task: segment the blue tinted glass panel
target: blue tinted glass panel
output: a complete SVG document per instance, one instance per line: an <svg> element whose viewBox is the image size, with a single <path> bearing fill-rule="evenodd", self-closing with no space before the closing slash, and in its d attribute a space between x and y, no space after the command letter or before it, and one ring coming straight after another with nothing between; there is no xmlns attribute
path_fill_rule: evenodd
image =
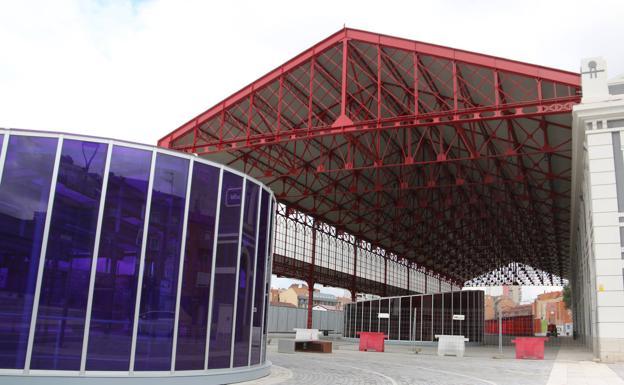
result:
<svg viewBox="0 0 624 385"><path fill-rule="evenodd" d="M177 291L178 274L180 258L189 160L164 154L158 154L156 161L153 184L146 253L144 266L137 337L135 364L134 369L138 371L170 370Z"/></svg>
<svg viewBox="0 0 624 385"><path fill-rule="evenodd" d="M214 277L214 289L212 305L212 312L208 368L224 368L230 366L230 356L232 332L234 297L239 234L242 186L243 178L229 172L224 172L220 206L220 214Z"/></svg>
<svg viewBox="0 0 624 385"><path fill-rule="evenodd" d="M217 205L219 174L219 169L196 162L193 167L193 177L190 196L186 240L186 246L180 302L178 335L176 353L175 370L199 370L204 369L208 311L215 230L215 216Z"/></svg>
<svg viewBox="0 0 624 385"><path fill-rule="evenodd" d="M1 300L0 313L0 368L23 368L24 366L34 294L46 215L57 144L57 139L19 136L10 136L0 189L0 296Z"/></svg>
<svg viewBox="0 0 624 385"><path fill-rule="evenodd" d="M256 248L256 231L257 227L259 199L258 200L259 186L247 180L246 184L242 234L239 269L237 301L236 308L236 317L233 366L237 367L242 366L247 366L249 361L249 351L251 319L253 310L252 302L254 269Z"/></svg>
<svg viewBox="0 0 624 385"><path fill-rule="evenodd" d="M128 371L129 365L139 263L151 160L151 152L127 147L115 146L112 153L101 234L89 335L87 361L86 366L87 370Z"/></svg>
<svg viewBox="0 0 624 385"><path fill-rule="evenodd" d="M80 365L89 282L102 183L108 145L74 140L66 140L63 142L47 246L31 363L30 368L38 369L80 370Z"/></svg>
<svg viewBox="0 0 624 385"><path fill-rule="evenodd" d="M255 292L253 305L254 309L252 325L251 352L251 365L259 364L261 353L262 329L263 311L267 311L263 309L264 299L264 279L266 272L266 258L267 236L267 231L269 216L269 212L268 208L269 202L269 194L263 189L262 194L258 240L258 253L256 270Z"/></svg>

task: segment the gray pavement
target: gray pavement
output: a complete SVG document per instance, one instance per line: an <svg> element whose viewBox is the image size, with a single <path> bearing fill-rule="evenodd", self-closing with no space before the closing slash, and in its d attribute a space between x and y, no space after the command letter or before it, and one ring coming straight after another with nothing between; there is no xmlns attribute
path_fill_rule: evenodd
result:
<svg viewBox="0 0 624 385"><path fill-rule="evenodd" d="M615 364L610 364L608 365L611 370L612 370L619 375L618 376L624 379L624 363L619 363Z"/></svg>
<svg viewBox="0 0 624 385"><path fill-rule="evenodd" d="M434 346L419 347L421 352L415 354L412 346L398 345L386 345L386 353L359 352L355 343L334 340L334 352L330 354L307 353L285 354L277 353L277 339L267 348L268 358L275 366L272 375L249 384L265 385L278 384L345 385L349 384L430 385L479 385L483 384L496 385L543 385L573 383L566 378L559 382L559 373L575 373L578 367L593 368L597 365L615 375L624 378L624 365L616 364L608 366L591 362L591 353L579 347L546 347L545 360L515 360L513 347L504 347L502 356L498 354L498 348L490 346L467 346L465 358L447 357L438 357ZM554 364L558 369L553 373Z"/></svg>

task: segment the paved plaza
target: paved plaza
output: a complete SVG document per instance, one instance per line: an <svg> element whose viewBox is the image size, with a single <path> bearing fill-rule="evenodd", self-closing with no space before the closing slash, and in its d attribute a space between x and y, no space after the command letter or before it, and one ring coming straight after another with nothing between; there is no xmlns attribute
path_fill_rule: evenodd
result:
<svg viewBox="0 0 624 385"><path fill-rule="evenodd" d="M493 346L467 346L465 358L447 357L437 357L434 346L419 347L420 351L416 354L413 347L402 345L386 345L386 353L359 352L355 343L334 340L334 352L330 354L303 353L285 354L277 352L277 340L268 345L268 357L274 364L271 375L260 380L244 384L268 385L273 384L318 384L345 385L349 384L428 385L478 385L482 384L497 385L624 385L624 364L605 364L593 362L591 353L580 347L573 346L555 347L547 347L544 360L515 360L513 347L504 346L502 355L498 355L498 348Z"/></svg>

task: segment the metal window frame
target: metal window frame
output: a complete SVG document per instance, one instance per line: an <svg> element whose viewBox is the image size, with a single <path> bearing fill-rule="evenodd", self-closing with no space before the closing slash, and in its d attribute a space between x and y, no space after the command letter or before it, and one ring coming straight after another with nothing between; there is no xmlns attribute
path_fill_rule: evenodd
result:
<svg viewBox="0 0 624 385"><path fill-rule="evenodd" d="M357 332L358 314L357 312L358 308L358 304L357 300L354 304L354 322L355 320L354 327L354 337L357 337Z"/></svg>
<svg viewBox="0 0 624 385"><path fill-rule="evenodd" d="M173 156L177 158L183 158L218 168L252 181L266 190L275 201L275 195L266 185L259 180L240 171L225 165L203 158L197 157L196 155L166 148L109 138L68 133L35 131L11 128L0 128L0 134L15 136L42 137L43 138L58 138L62 137L66 140L78 140L104 144L111 143L116 146L140 149L159 154L165 154Z"/></svg>
<svg viewBox="0 0 624 385"><path fill-rule="evenodd" d="M51 179L50 190L49 189L46 215L42 237L41 249L39 255L37 275L30 324L24 368L24 374L28 374L30 370L35 331L39 305L44 267L45 269L45 259L47 252L47 245L49 237L49 232L55 195L58 176L58 171L64 137L60 136L57 140L55 157Z"/></svg>
<svg viewBox="0 0 624 385"><path fill-rule="evenodd" d="M221 202L223 182L223 177L225 170L221 167L219 174L218 188L217 195L214 232L211 266L211 276L209 297L208 304L207 329L205 349L204 366L204 371L208 370L209 349L210 345L210 338L212 323L213 295L214 297L214 285L216 261L216 254L218 243L218 238L220 223Z"/></svg>
<svg viewBox="0 0 624 385"><path fill-rule="evenodd" d="M361 309L360 327L362 330L360 331L364 331L363 325L364 315L364 302L362 302Z"/></svg>
<svg viewBox="0 0 624 385"><path fill-rule="evenodd" d="M398 322L398 340L401 340L401 321L402 323L401 314L402 302L402 298L399 298L399 303Z"/></svg>
<svg viewBox="0 0 624 385"><path fill-rule="evenodd" d="M8 147L8 144L11 134L7 132L8 133L3 133L4 137L3 138L3 142L1 147L0 158L0 183L2 182L2 178L3 174L5 161Z"/></svg>
<svg viewBox="0 0 624 385"><path fill-rule="evenodd" d="M244 177L241 195L241 202L239 224L237 260L235 274L235 286L233 302L233 309L230 354L230 368L233 368L234 354L235 340L237 329L236 331L237 314L238 294L240 275L240 264L242 245L242 238L243 226L246 202L247 179Z"/></svg>
<svg viewBox="0 0 624 385"><path fill-rule="evenodd" d="M413 316L412 315L412 309L413 311L412 305L412 301L414 298L412 295L410 298L410 330L409 339L411 342L413 334L412 326L411 325L413 321L412 320Z"/></svg>
<svg viewBox="0 0 624 385"><path fill-rule="evenodd" d="M194 160L190 159L188 167L187 181L183 221L182 234L178 271L177 286L175 310L171 357L171 373L175 373L175 366L177 350L177 343L179 328L180 305L182 285L184 264L186 253L186 245L190 199L193 176Z"/></svg>
<svg viewBox="0 0 624 385"><path fill-rule="evenodd" d="M256 223L255 245L254 252L253 275L251 289L252 287L251 302L250 300L251 315L249 329L249 340L247 366L251 366L252 336L253 338L253 320L255 304L255 296L257 269L258 245L259 241L260 225L260 218L263 206L262 203L262 195L263 189L259 187L258 192L258 205ZM267 198L267 204L269 203Z"/></svg>
<svg viewBox="0 0 624 385"><path fill-rule="evenodd" d="M86 370L86 361L88 350L89 335L92 312L94 289L97 270L97 266L99 255L99 250L103 217L106 201L106 196L108 189L108 183L112 153L114 145L109 141L107 151L107 155L102 182L101 194L100 199L95 236L94 241L94 246L88 291L82 347L82 351L80 367L80 373L84 374Z"/></svg>
<svg viewBox="0 0 624 385"><path fill-rule="evenodd" d="M444 302L445 293L441 293L441 314L440 312L441 318L441 334L445 334L444 324L445 312L445 300Z"/></svg>
<svg viewBox="0 0 624 385"><path fill-rule="evenodd" d="M378 317L377 328L377 332L380 332L380 326L381 320L380 322L379 314L381 311L381 299L379 299L378 302Z"/></svg>
<svg viewBox="0 0 624 385"><path fill-rule="evenodd" d="M142 287L145 264L145 258L150 218L151 216L151 205L153 193L153 186L157 155L157 151L152 151L151 156L150 171L148 185L148 193L146 202L144 220L142 237L141 252L139 263L134 315L132 335L130 360L129 367L129 372L134 373L134 369L136 350L136 346L138 334L138 325L139 315L142 293Z"/></svg>
<svg viewBox="0 0 624 385"><path fill-rule="evenodd" d="M368 305L369 311L369 319L368 330L370 333L372 326L372 301L370 300L368 301L369 307Z"/></svg>
<svg viewBox="0 0 624 385"><path fill-rule="evenodd" d="M388 320L387 325L387 334L389 340L390 338L390 334L391 326L390 328L391 322L391 302L391 298L388 298L388 312L389 316L387 320Z"/></svg>

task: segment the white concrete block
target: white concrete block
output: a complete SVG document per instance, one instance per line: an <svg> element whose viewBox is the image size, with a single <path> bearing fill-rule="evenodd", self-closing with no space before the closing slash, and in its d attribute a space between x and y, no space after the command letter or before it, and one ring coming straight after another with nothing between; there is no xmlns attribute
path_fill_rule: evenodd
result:
<svg viewBox="0 0 624 385"><path fill-rule="evenodd" d="M617 213L593 213L592 220L594 227L607 226L619 226L619 218Z"/></svg>
<svg viewBox="0 0 624 385"><path fill-rule="evenodd" d="M604 338L624 338L624 323L615 322L613 323L606 323L599 322L597 326L598 328L598 334L602 340Z"/></svg>
<svg viewBox="0 0 624 385"><path fill-rule="evenodd" d="M615 184L605 185L596 185L592 184L591 191L592 199L617 198L617 192Z"/></svg>
<svg viewBox="0 0 624 385"><path fill-rule="evenodd" d="M611 133L609 132L607 133L593 132L587 134L587 145L590 146L600 145L611 144L612 140Z"/></svg>
<svg viewBox="0 0 624 385"><path fill-rule="evenodd" d="M598 288L602 288L606 291L624 291L624 279L621 273L619 275L601 276L596 277L596 283Z"/></svg>
<svg viewBox="0 0 624 385"><path fill-rule="evenodd" d="M620 244L619 226L613 226L609 227L594 227L594 243L615 243Z"/></svg>
<svg viewBox="0 0 624 385"><path fill-rule="evenodd" d="M595 185L614 184L616 183L615 172L609 171L605 172L599 172L591 173L590 177L591 181L591 185Z"/></svg>
<svg viewBox="0 0 624 385"><path fill-rule="evenodd" d="M597 307L624 307L624 292L612 291L614 292L605 291L601 292L597 292ZM624 324L623 326L623 333L624 331Z"/></svg>
<svg viewBox="0 0 624 385"><path fill-rule="evenodd" d="M620 259L601 259L595 261L595 268L597 280L599 276L618 276L621 280L623 274L622 270L624 267L624 260Z"/></svg>
<svg viewBox="0 0 624 385"><path fill-rule="evenodd" d="M594 255L595 259L614 259L621 260L621 247L619 243L614 243L610 244L594 244Z"/></svg>
<svg viewBox="0 0 624 385"><path fill-rule="evenodd" d="M613 158L613 146L610 144L602 145L588 146L588 159L592 160L595 159Z"/></svg>
<svg viewBox="0 0 624 385"><path fill-rule="evenodd" d="M598 322L620 322L624 323L624 307L600 307L596 310L598 310Z"/></svg>
<svg viewBox="0 0 624 385"><path fill-rule="evenodd" d="M589 163L589 169L591 173L599 172L614 171L614 161L611 157L611 159L602 159L590 160Z"/></svg>
<svg viewBox="0 0 624 385"><path fill-rule="evenodd" d="M617 199L609 198L607 199L595 199L597 200L592 199L592 212L618 212Z"/></svg>

